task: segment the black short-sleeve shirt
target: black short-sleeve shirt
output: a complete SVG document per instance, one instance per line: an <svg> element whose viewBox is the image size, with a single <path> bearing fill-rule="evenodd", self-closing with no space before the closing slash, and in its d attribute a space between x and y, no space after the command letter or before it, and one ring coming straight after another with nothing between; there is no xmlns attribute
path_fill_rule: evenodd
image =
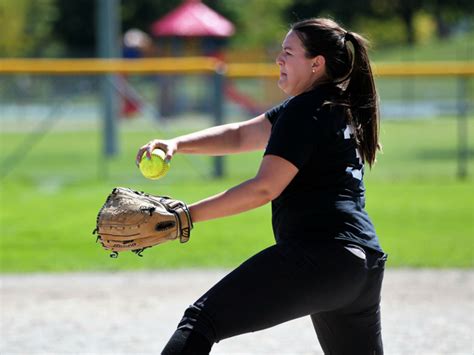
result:
<svg viewBox="0 0 474 355"><path fill-rule="evenodd" d="M381 251L373 225L365 209L365 190L363 182L364 166L357 149L352 127L347 124L344 106L335 104L340 89L330 86L321 86L312 90L291 98L266 112L266 116L272 125L271 135L264 155L275 155L285 159L298 168L298 173L278 198L272 201L272 225L277 241L290 240L308 241L334 239L346 240L364 246Z"/></svg>

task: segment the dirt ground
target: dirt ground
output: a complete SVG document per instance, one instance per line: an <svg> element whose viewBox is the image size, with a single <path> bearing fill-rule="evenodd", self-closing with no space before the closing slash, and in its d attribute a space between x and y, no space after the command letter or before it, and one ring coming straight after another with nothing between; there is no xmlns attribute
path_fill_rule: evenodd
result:
<svg viewBox="0 0 474 355"><path fill-rule="evenodd" d="M175 328L185 308L223 276L227 270L182 270L176 271L11 275L0 275L0 354L158 354ZM385 277L382 306L383 334L386 354L421 354L425 355L446 354L474 354L474 270L435 270L387 269ZM225 340L214 346L212 354L322 354L309 318L306 317L285 323L270 329Z"/></svg>

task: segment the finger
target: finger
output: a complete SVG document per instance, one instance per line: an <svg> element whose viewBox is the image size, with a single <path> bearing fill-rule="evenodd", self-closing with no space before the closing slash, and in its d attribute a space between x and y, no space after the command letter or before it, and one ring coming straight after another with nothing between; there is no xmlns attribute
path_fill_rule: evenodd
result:
<svg viewBox="0 0 474 355"><path fill-rule="evenodd" d="M164 159L165 163L169 163L171 160L174 154L174 151L170 149L169 148L166 152L165 158Z"/></svg>
<svg viewBox="0 0 474 355"><path fill-rule="evenodd" d="M136 156L135 162L137 166L139 166L141 159L141 158L143 155L143 149L139 149L139 150Z"/></svg>
<svg viewBox="0 0 474 355"><path fill-rule="evenodd" d="M145 145L141 147L138 151L136 157L136 162L137 166L138 166L142 159L143 155L143 154L145 151L147 146Z"/></svg>
<svg viewBox="0 0 474 355"><path fill-rule="evenodd" d="M147 159L151 159L153 150L155 149L155 144L154 142L150 142L147 146L146 151L146 155Z"/></svg>

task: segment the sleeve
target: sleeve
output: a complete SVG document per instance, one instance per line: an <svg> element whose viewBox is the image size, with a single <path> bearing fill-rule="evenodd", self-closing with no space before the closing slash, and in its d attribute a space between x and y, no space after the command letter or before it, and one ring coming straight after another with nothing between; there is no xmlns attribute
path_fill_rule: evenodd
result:
<svg viewBox="0 0 474 355"><path fill-rule="evenodd" d="M276 155L288 161L300 169L308 162L315 153L318 140L318 126L316 118L309 112L298 107L298 105L291 105L291 102L280 114L277 121L273 125L269 141L265 151L264 155Z"/></svg>
<svg viewBox="0 0 474 355"><path fill-rule="evenodd" d="M277 119L279 115L282 111L284 107L285 107L289 100L287 100L277 105L265 112L265 116L270 122L273 125Z"/></svg>

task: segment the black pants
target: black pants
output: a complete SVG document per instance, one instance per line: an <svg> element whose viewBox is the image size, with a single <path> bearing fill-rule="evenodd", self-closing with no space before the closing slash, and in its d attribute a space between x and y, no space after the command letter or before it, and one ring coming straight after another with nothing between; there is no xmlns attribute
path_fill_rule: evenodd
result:
<svg viewBox="0 0 474 355"><path fill-rule="evenodd" d="M380 296L386 255L376 251L354 247L342 241L330 241L311 245L283 242L267 248L249 259L225 277L186 310L176 332L162 354L185 353L196 354L209 352L193 350L192 339L205 339L210 347L216 342L240 334L261 330L303 316L310 315L321 346L326 354L383 354L380 313ZM172 345L178 339L189 344L181 348ZM187 349L187 351L170 351L170 349Z"/></svg>

